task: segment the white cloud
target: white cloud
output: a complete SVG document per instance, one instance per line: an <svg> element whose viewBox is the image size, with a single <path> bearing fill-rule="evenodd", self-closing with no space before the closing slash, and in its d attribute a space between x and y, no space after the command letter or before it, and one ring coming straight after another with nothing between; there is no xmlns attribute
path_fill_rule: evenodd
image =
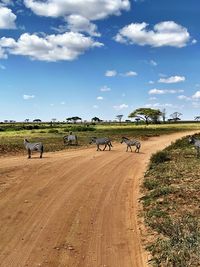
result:
<svg viewBox="0 0 200 267"><path fill-rule="evenodd" d="M99 108L98 105L93 105L94 110L95 109L98 109Z"/></svg>
<svg viewBox="0 0 200 267"><path fill-rule="evenodd" d="M97 99L98 100L103 100L103 97L102 96L98 96Z"/></svg>
<svg viewBox="0 0 200 267"><path fill-rule="evenodd" d="M13 1L11 0L1 0L2 4L3 5L7 6L8 5L13 5ZM0 2L0 4L1 4L1 3Z"/></svg>
<svg viewBox="0 0 200 267"><path fill-rule="evenodd" d="M63 105L67 104L63 101L59 104Z"/></svg>
<svg viewBox="0 0 200 267"><path fill-rule="evenodd" d="M175 23L174 21L166 21L156 24L153 28L153 30L148 30L148 24L144 22L142 23L133 23L122 28L115 37L115 40L120 43L137 44L142 46L149 45L153 47L171 46L180 48L186 46L190 39L190 35L185 27Z"/></svg>
<svg viewBox="0 0 200 267"><path fill-rule="evenodd" d="M147 82L150 84L154 84L156 82L152 81Z"/></svg>
<svg viewBox="0 0 200 267"><path fill-rule="evenodd" d="M151 104L147 104L144 106L151 108L168 108L166 107L170 108L173 107L173 104L167 103L162 104L160 103L155 103Z"/></svg>
<svg viewBox="0 0 200 267"><path fill-rule="evenodd" d="M195 40L194 38L192 41L192 44L196 44L197 42L196 38Z"/></svg>
<svg viewBox="0 0 200 267"><path fill-rule="evenodd" d="M16 16L12 11L12 10L6 7L2 6L0 6L0 29L14 29L16 28L15 21L17 17Z"/></svg>
<svg viewBox="0 0 200 267"><path fill-rule="evenodd" d="M192 98L198 100L200 99L200 91L197 91L193 96L192 94Z"/></svg>
<svg viewBox="0 0 200 267"><path fill-rule="evenodd" d="M158 64L156 61L152 60L150 60L150 64L153 66L157 66Z"/></svg>
<svg viewBox="0 0 200 267"><path fill-rule="evenodd" d="M163 89L159 89L153 88L155 89L151 89L148 93L151 95L153 94L157 95L170 94L172 94L181 93L185 91L180 89L176 90L173 89L169 90Z"/></svg>
<svg viewBox="0 0 200 267"><path fill-rule="evenodd" d="M136 73L138 72L131 71L129 71L125 73L120 74L125 77L131 77L139 75Z"/></svg>
<svg viewBox="0 0 200 267"><path fill-rule="evenodd" d="M180 109L184 108L184 105L175 105L171 103L153 103L151 104L146 104L145 107L158 109L163 108L171 108Z"/></svg>
<svg viewBox="0 0 200 267"><path fill-rule="evenodd" d="M111 15L120 15L122 10L130 10L130 4L129 0L100 0L102 1L96 0L50 0L46 1L42 0L41 1L29 0L24 0L26 7L31 9L34 13L41 16L54 17L64 17L69 16L73 14L79 15L86 18L90 20L96 20L103 19Z"/></svg>
<svg viewBox="0 0 200 267"><path fill-rule="evenodd" d="M97 26L89 21L88 19L80 15L71 15L67 17L66 20L68 23L68 24L67 28L72 31L75 32L83 32L87 33L92 36L100 37L101 35L101 34L97 32Z"/></svg>
<svg viewBox="0 0 200 267"><path fill-rule="evenodd" d="M184 76L172 76L168 78L161 78L157 81L160 83L164 83L168 84L175 83L184 82L186 80Z"/></svg>
<svg viewBox="0 0 200 267"><path fill-rule="evenodd" d="M35 95L28 95L24 94L23 97L24 100L30 100L35 98Z"/></svg>
<svg viewBox="0 0 200 267"><path fill-rule="evenodd" d="M81 33L67 32L63 34L39 36L35 34L31 34L27 33L22 34L16 42L13 38L8 38L4 37L0 39L0 47L4 52L5 56L5 51L10 54L27 56L34 60L49 61L56 62L54 61L65 60L69 61L75 59L82 54L87 50L96 47L100 47L104 45L99 42L94 41L91 37L87 37Z"/></svg>
<svg viewBox="0 0 200 267"><path fill-rule="evenodd" d="M117 75L117 71L115 70L107 70L105 74L106 77L113 77Z"/></svg>
<svg viewBox="0 0 200 267"><path fill-rule="evenodd" d="M108 86L104 86L101 88L100 89L101 92L106 92L111 91L111 87L110 89Z"/></svg>
<svg viewBox="0 0 200 267"><path fill-rule="evenodd" d="M121 105L116 105L112 107L116 110L120 110L125 109L129 107L127 104L119 104Z"/></svg>
<svg viewBox="0 0 200 267"><path fill-rule="evenodd" d="M0 59L6 59L7 57L7 56L4 49L3 48L2 49L0 45Z"/></svg>
<svg viewBox="0 0 200 267"><path fill-rule="evenodd" d="M190 101L192 99L190 97L183 95L179 95L177 98L180 100Z"/></svg>

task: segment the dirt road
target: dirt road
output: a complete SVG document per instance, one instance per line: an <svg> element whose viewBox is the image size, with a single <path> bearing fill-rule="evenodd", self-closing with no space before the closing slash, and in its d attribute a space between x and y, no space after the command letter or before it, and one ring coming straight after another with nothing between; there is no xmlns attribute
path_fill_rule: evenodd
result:
<svg viewBox="0 0 200 267"><path fill-rule="evenodd" d="M36 155L30 161L24 157L12 157L0 159L0 267L7 267L42 266L47 267L140 267L147 266L147 259L142 244L140 225L138 221L138 210L139 188L145 168L151 154L163 148L176 139L188 133L177 133L171 135L152 138L142 143L141 153L125 153L125 145L115 144L112 152L96 152L94 147L87 149L45 154L42 160Z"/></svg>

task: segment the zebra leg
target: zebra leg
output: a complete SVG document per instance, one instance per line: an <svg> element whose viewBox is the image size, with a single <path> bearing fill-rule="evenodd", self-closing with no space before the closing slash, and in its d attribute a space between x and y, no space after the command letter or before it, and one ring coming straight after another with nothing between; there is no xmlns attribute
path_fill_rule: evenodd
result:
<svg viewBox="0 0 200 267"><path fill-rule="evenodd" d="M127 153L128 151L128 145L126 151Z"/></svg>
<svg viewBox="0 0 200 267"><path fill-rule="evenodd" d="M104 152L107 146L107 144L105 144L105 146L103 150Z"/></svg>
<svg viewBox="0 0 200 267"><path fill-rule="evenodd" d="M32 150L28 149L28 159L32 158L31 157L31 151Z"/></svg>
<svg viewBox="0 0 200 267"><path fill-rule="evenodd" d="M110 142L109 147L109 151L111 151L111 148L112 144Z"/></svg>
<svg viewBox="0 0 200 267"><path fill-rule="evenodd" d="M132 149L130 145L130 149L132 153Z"/></svg>
<svg viewBox="0 0 200 267"><path fill-rule="evenodd" d="M98 144L97 146L97 151L101 151L101 150Z"/></svg>

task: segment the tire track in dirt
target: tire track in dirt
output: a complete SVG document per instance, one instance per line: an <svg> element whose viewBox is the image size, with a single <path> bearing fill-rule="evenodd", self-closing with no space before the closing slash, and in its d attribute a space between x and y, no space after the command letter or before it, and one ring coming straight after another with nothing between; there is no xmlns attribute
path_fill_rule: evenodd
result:
<svg viewBox="0 0 200 267"><path fill-rule="evenodd" d="M112 152L96 152L94 148L53 153L48 153L43 160L36 159L28 160L23 157L13 157L1 159L0 174L0 182L6 181L6 185L0 191L0 267L42 266L47 267L138 267L147 266L147 256L143 249L141 232L138 217L140 191L139 190L147 163L151 154L168 145L173 141L188 133L177 133L171 135L152 138L142 143L142 154L126 153L123 145L115 144Z"/></svg>

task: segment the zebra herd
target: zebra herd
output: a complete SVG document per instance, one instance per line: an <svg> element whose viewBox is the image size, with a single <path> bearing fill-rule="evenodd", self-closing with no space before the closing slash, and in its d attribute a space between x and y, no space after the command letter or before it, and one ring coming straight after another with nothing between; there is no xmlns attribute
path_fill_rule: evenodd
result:
<svg viewBox="0 0 200 267"><path fill-rule="evenodd" d="M92 137L90 142L88 143L91 144L96 144L97 150L97 151L101 151L103 150L99 147L103 145L104 146L103 151L105 151L108 146L109 151L111 151L111 149L113 146L110 138L104 137L102 138ZM44 147L42 143L41 142L37 143L32 143L30 142L26 139L24 139L24 144L25 148L28 152L28 156L29 160L31 158L31 154L33 151L37 151L40 152L40 157L41 159L44 151ZM138 152L138 154L141 147L141 143L137 140L131 140L125 137L122 137L121 144L124 143L127 145L126 153L130 147L131 153L132 152L132 148L131 147L134 146L136 147L135 152ZM72 145L74 141L75 146L76 145L78 145L78 137L70 132L69 135L64 136L63 139L65 145Z"/></svg>
<svg viewBox="0 0 200 267"><path fill-rule="evenodd" d="M108 146L109 152L113 146L110 138L104 137L102 138L92 137L90 142L88 143L91 144L96 144L97 150L98 151L99 151L103 150L99 147L103 145L104 145L103 151L105 151ZM26 139L24 139L24 145L26 149L28 152L28 156L29 160L31 157L31 152L36 151L40 152L40 158L42 158L44 150L44 146L41 142L37 143L31 143ZM132 153L132 147L135 146L135 152L139 153L141 146L141 145L140 141L133 139L131 140L126 137L122 137L120 144L125 143L126 145L126 151L127 153L129 148L130 149ZM78 137L70 132L69 135L64 136L63 138L64 144L70 145L74 142L75 145L78 145ZM188 141L191 144L193 144L197 151L197 157L199 157L200 155L200 140L192 136L189 136Z"/></svg>

